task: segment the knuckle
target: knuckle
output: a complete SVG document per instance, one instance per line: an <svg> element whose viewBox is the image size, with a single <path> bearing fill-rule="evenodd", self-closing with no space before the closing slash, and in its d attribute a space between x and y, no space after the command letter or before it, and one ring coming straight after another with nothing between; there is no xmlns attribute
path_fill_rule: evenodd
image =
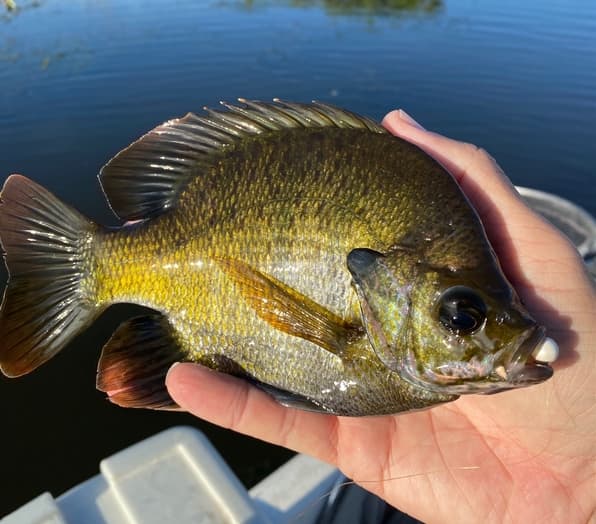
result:
<svg viewBox="0 0 596 524"><path fill-rule="evenodd" d="M472 143L464 143L464 147L466 148L468 154L475 157L482 159L488 159L492 160L492 157L484 148Z"/></svg>
<svg viewBox="0 0 596 524"><path fill-rule="evenodd" d="M282 446L289 447L291 436L294 432L296 428L296 423L297 411L293 409L284 409L283 416L279 431L279 439Z"/></svg>
<svg viewBox="0 0 596 524"><path fill-rule="evenodd" d="M464 149L470 160L470 164L479 167L486 169L491 169L496 170L499 174L504 174L502 170L492 155L484 148L475 144L469 143L464 143Z"/></svg>
<svg viewBox="0 0 596 524"><path fill-rule="evenodd" d="M239 430L244 425L248 402L248 390L244 387L240 387L230 401L228 408L228 424L225 425L231 429Z"/></svg>

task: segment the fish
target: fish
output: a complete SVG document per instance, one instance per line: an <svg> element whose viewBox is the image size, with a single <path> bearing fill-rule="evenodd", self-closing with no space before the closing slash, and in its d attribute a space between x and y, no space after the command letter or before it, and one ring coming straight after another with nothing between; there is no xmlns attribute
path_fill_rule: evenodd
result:
<svg viewBox="0 0 596 524"><path fill-rule="evenodd" d="M478 215L449 171L415 145L392 135L372 119L323 103L263 102L240 99L238 103L164 122L118 153L100 171L99 180L108 203L122 223L117 228L98 225L22 174L8 176L0 196L0 236L9 276L0 312L0 369L8 377L28 374L60 351L113 303L135 303L154 311L123 322L104 346L98 365L96 384L117 406L177 410L164 382L168 370L175 362L195 362L249 381L285 406L343 416L373 416L419 410L455 400L462 394L486 394L542 383L554 374L548 359L538 359L557 345L528 313L501 268Z"/></svg>

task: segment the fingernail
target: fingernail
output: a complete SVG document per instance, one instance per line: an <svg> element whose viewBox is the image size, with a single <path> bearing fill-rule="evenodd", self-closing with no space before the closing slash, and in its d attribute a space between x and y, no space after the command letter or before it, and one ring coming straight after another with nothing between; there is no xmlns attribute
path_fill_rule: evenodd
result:
<svg viewBox="0 0 596 524"><path fill-rule="evenodd" d="M166 380L167 380L167 376L169 375L173 368L177 366L181 362L174 362L170 367L167 372L166 376Z"/></svg>
<svg viewBox="0 0 596 524"><path fill-rule="evenodd" d="M422 130L425 130L423 126L422 126L407 113L402 109L397 110L399 114L399 118L412 126Z"/></svg>

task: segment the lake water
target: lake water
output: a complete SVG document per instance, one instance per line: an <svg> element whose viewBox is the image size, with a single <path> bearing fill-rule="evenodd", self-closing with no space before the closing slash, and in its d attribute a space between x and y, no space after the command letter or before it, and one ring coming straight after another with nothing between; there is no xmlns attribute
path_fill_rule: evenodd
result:
<svg viewBox="0 0 596 524"><path fill-rule="evenodd" d="M396 107L403 107L426 127L483 146L496 157L515 183L555 192L596 214L596 3L592 0L487 0L237 1L77 0L17 1L18 12L0 11L0 167L2 180L14 171L28 175L99 222L116 224L95 179L98 169L117 151L163 120L241 97L266 100L276 97L299 101L319 99L377 118ZM204 430L245 484L250 485L290 456L289 452L210 426L183 414L125 410L110 405L93 387L100 348L119 323L137 310L119 305L108 312L67 350L34 373L15 382L0 376L2 467L0 517L46 489L56 495L97 472L100 459L137 440L174 424L191 424Z"/></svg>

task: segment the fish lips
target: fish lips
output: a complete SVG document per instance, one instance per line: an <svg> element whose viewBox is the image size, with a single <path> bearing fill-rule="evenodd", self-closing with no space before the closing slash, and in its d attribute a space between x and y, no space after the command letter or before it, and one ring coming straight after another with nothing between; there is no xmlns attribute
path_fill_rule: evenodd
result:
<svg viewBox="0 0 596 524"><path fill-rule="evenodd" d="M457 366L458 374L446 374L444 369L430 369L422 374L415 365L415 358L412 353L401 370L402 376L413 384L431 391L458 395L467 394L492 394L508 390L529 386L543 382L552 376L553 370L547 363L536 361L532 355L533 351L545 340L545 328L538 326L532 326L521 341L504 348L497 354L492 362L488 361L468 362L463 366ZM485 365L485 372L480 370Z"/></svg>
<svg viewBox="0 0 596 524"><path fill-rule="evenodd" d="M529 332L527 336L513 353L511 357L504 367L506 375L506 381L513 387L523 387L542 382L550 378L553 374L553 370L551 366L544 362L536 361L532 355L534 351L545 339L545 328L541 326L537 326Z"/></svg>

